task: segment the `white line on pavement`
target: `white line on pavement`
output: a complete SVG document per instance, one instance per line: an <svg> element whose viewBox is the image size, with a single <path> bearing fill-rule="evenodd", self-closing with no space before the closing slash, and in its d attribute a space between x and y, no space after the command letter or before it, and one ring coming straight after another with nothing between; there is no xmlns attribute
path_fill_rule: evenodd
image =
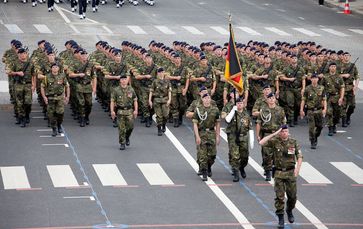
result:
<svg viewBox="0 0 363 229"><path fill-rule="evenodd" d="M4 188L5 189L29 189L31 188L29 182L26 172L25 167L23 166L13 166L9 167L0 167Z"/></svg>
<svg viewBox="0 0 363 229"><path fill-rule="evenodd" d="M61 8L56 5L54 5L54 7L64 20L66 23L70 23L70 21L68 17L62 12L62 8Z"/></svg>
<svg viewBox="0 0 363 229"><path fill-rule="evenodd" d="M265 27L265 29L275 33L281 36L290 36L292 35L286 32L276 28L277 27Z"/></svg>
<svg viewBox="0 0 363 229"><path fill-rule="evenodd" d="M223 35L229 35L229 31L222 27L218 26L211 26L210 28Z"/></svg>
<svg viewBox="0 0 363 229"><path fill-rule="evenodd" d="M127 183L117 167L117 165L115 164L93 164L93 167L101 182L103 186L110 186L127 185Z"/></svg>
<svg viewBox="0 0 363 229"><path fill-rule="evenodd" d="M40 132L44 132L51 131L53 130L49 128L47 129L38 129L35 131Z"/></svg>
<svg viewBox="0 0 363 229"><path fill-rule="evenodd" d="M258 32L249 27L236 27L247 33L251 35L257 36L261 36L261 33Z"/></svg>
<svg viewBox="0 0 363 229"><path fill-rule="evenodd" d="M196 28L192 26L182 26L184 29L191 33L195 35L202 35L205 34Z"/></svg>
<svg viewBox="0 0 363 229"><path fill-rule="evenodd" d="M137 165L151 186L152 185L171 185L175 184L173 182L168 176L160 165L159 163L137 163Z"/></svg>
<svg viewBox="0 0 363 229"><path fill-rule="evenodd" d="M73 172L69 165L47 165L47 169L52 181L55 188L62 187L79 187L79 185Z"/></svg>
<svg viewBox="0 0 363 229"><path fill-rule="evenodd" d="M249 229L253 229L254 228L248 220L244 215L236 206L224 193L215 183L210 177L207 182L205 182L207 185L233 215L243 228ZM198 170L198 165L194 159L190 154L168 128L167 129L165 133L165 134L184 158L190 165L196 173Z"/></svg>
<svg viewBox="0 0 363 229"><path fill-rule="evenodd" d="M310 184L332 184L332 182L322 174L309 163L307 162L303 162L301 168L300 172L300 176Z"/></svg>
<svg viewBox="0 0 363 229"><path fill-rule="evenodd" d="M113 31L106 26L102 26L102 28L110 34L113 34Z"/></svg>
<svg viewBox="0 0 363 229"><path fill-rule="evenodd" d="M65 199L91 199L89 200L93 201L96 199L92 196L70 196L66 197L62 197Z"/></svg>
<svg viewBox="0 0 363 229"><path fill-rule="evenodd" d="M8 32L16 34L21 33L25 33L15 24L5 24L5 27L10 31Z"/></svg>
<svg viewBox="0 0 363 229"><path fill-rule="evenodd" d="M172 35L176 33L168 28L169 27L163 26L155 26L155 28L156 28L165 34L170 35Z"/></svg>
<svg viewBox="0 0 363 229"><path fill-rule="evenodd" d="M41 33L49 34L54 33L44 24L34 24L34 27Z"/></svg>
<svg viewBox="0 0 363 229"><path fill-rule="evenodd" d="M359 81L358 88L362 90L363 90L363 81Z"/></svg>
<svg viewBox="0 0 363 229"><path fill-rule="evenodd" d="M2 80L0 82L0 92L9 92L9 88L8 81Z"/></svg>
<svg viewBox="0 0 363 229"><path fill-rule="evenodd" d="M127 27L133 32L136 34L147 34L140 26L128 25Z"/></svg>
<svg viewBox="0 0 363 229"><path fill-rule="evenodd" d="M363 35L363 30L359 29L348 29L351 31L355 33L357 33Z"/></svg>
<svg viewBox="0 0 363 229"><path fill-rule="evenodd" d="M69 145L67 144L61 144L55 143L57 144L42 144L42 146L63 146L67 148L69 148Z"/></svg>
<svg viewBox="0 0 363 229"><path fill-rule="evenodd" d="M317 36L321 36L321 35L309 30L302 28L293 28L293 30L295 30L307 35L313 37Z"/></svg>
<svg viewBox="0 0 363 229"><path fill-rule="evenodd" d="M363 169L362 169L352 162L330 162L330 163L343 173L354 181L359 184L363 184Z"/></svg>
<svg viewBox="0 0 363 229"><path fill-rule="evenodd" d="M69 23L69 27L73 29L75 33L76 32L78 34L80 34L80 32L74 25L70 24Z"/></svg>
<svg viewBox="0 0 363 229"><path fill-rule="evenodd" d="M296 208L313 224L316 228L321 229L328 229L320 220L298 200L296 204ZM263 169L253 158L249 157L249 164L263 177L264 170ZM221 129L220 136L227 142L228 142L227 138L227 134L223 131ZM275 182L272 180L268 183L272 184Z"/></svg>
<svg viewBox="0 0 363 229"><path fill-rule="evenodd" d="M337 36L343 37L350 36L344 33L333 29L325 28L324 29L320 29L326 32L330 33Z"/></svg>

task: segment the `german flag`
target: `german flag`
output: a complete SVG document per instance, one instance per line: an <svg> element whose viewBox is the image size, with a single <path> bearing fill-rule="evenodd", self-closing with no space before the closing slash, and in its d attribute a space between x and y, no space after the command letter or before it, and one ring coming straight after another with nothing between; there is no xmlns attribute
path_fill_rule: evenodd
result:
<svg viewBox="0 0 363 229"><path fill-rule="evenodd" d="M226 81L235 87L239 94L242 94L244 85L243 84L243 76L241 67L239 59L236 50L234 38L234 35L231 23L229 23L229 27L230 35L227 54L226 59L224 76L225 76Z"/></svg>

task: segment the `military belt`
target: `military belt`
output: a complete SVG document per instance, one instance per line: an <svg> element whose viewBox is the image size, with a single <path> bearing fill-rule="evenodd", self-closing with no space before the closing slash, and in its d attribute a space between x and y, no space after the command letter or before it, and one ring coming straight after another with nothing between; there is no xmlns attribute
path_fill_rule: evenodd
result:
<svg viewBox="0 0 363 229"><path fill-rule="evenodd" d="M321 107L319 108L313 107L315 108L310 108L306 110L310 111L318 111L322 109Z"/></svg>
<svg viewBox="0 0 363 229"><path fill-rule="evenodd" d="M290 167L288 168L275 168L276 171L285 171L283 172L287 171L290 171L295 169L295 167Z"/></svg>
<svg viewBox="0 0 363 229"><path fill-rule="evenodd" d="M213 132L216 130L213 128L214 129L210 128L199 128L199 131L209 131Z"/></svg>
<svg viewBox="0 0 363 229"><path fill-rule="evenodd" d="M117 106L117 109L124 110L129 110L133 108L130 106Z"/></svg>

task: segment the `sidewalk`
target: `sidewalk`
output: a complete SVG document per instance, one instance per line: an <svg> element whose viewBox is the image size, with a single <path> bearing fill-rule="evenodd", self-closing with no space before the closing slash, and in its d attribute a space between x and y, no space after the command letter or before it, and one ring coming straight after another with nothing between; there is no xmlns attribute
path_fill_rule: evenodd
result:
<svg viewBox="0 0 363 229"><path fill-rule="evenodd" d="M349 0L350 9L352 13L352 14L356 14L363 15L363 0L355 0L353 1ZM343 2L340 1L342 0L325 0L324 3L325 6L334 7L335 7L342 11L342 12L344 11L345 1Z"/></svg>

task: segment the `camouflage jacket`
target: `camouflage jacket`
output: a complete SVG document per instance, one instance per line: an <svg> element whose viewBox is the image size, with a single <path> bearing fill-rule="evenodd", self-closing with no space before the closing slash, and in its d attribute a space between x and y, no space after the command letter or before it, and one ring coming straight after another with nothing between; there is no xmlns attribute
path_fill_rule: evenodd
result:
<svg viewBox="0 0 363 229"><path fill-rule="evenodd" d="M125 89L120 86L113 89L111 95L111 101L113 101L118 110L118 114L125 115L131 115L134 107L133 104L135 103L133 102L137 100L136 94L134 90L131 86L127 86Z"/></svg>
<svg viewBox="0 0 363 229"><path fill-rule="evenodd" d="M228 134L232 133L233 134L238 133L238 134L243 136L247 136L248 132L252 127L252 124L251 119L246 109L242 109L244 110L241 112L236 111L234 116L230 123L229 122L226 129L226 133ZM226 113L228 115L229 113L232 109L234 105L232 102L228 102L222 109L222 113Z"/></svg>
<svg viewBox="0 0 363 229"><path fill-rule="evenodd" d="M281 107L277 105L273 108L269 108L268 106L262 106L262 108L260 112L260 114L257 118L257 123L261 124L261 130L262 132L271 133L279 129L281 125L286 124L286 118L285 113L282 107Z"/></svg>
<svg viewBox="0 0 363 229"><path fill-rule="evenodd" d="M160 78L156 79L152 82L152 84L150 90L153 94L153 101L156 103L166 103L168 100L168 93L171 92L171 85L169 80L163 79L158 79Z"/></svg>
<svg viewBox="0 0 363 229"><path fill-rule="evenodd" d="M332 75L328 74L328 75L324 77L323 85L324 85L326 92L328 96L332 96L339 95L340 90L345 87L344 81L343 80L339 75L337 72L336 74Z"/></svg>
<svg viewBox="0 0 363 229"><path fill-rule="evenodd" d="M302 85L302 82L305 78L305 74L304 70L301 66L297 65L296 67L290 65L283 70L283 74L288 78L296 78L293 82L287 81L283 81L283 85L288 88L290 88L301 89Z"/></svg>
<svg viewBox="0 0 363 229"><path fill-rule="evenodd" d="M325 99L326 101L326 94L325 96L324 86L318 85L315 87L311 85L310 85L306 87L302 100L305 101L306 106L308 110L316 109L318 110L323 108L323 105L322 103Z"/></svg>
<svg viewBox="0 0 363 229"><path fill-rule="evenodd" d="M35 69L34 65L30 59L28 57L28 60L24 62L22 62L18 59L17 59L11 63L10 64L9 68L11 72L18 72L22 71L24 72L24 76L14 76L14 82L20 84L27 84L32 83L32 78L35 74Z"/></svg>
<svg viewBox="0 0 363 229"><path fill-rule="evenodd" d="M348 91L352 91L354 87L354 81L358 79L359 79L359 74L356 65L352 63L341 63L340 74L350 74L350 77L348 78L343 78L343 80L345 84L345 90ZM350 73L349 71L350 69Z"/></svg>
<svg viewBox="0 0 363 229"><path fill-rule="evenodd" d="M200 131L214 131L214 130L216 123L220 121L220 113L217 107L211 105L208 107L201 105L202 106L198 106L195 108L194 115L192 121L198 125L199 132Z"/></svg>
<svg viewBox="0 0 363 229"><path fill-rule="evenodd" d="M60 100L64 97L65 87L69 85L65 74L61 73L57 75L53 75L52 73L49 73L45 75L45 79L41 81L41 87L45 88L45 93L48 98L49 99Z"/></svg>

